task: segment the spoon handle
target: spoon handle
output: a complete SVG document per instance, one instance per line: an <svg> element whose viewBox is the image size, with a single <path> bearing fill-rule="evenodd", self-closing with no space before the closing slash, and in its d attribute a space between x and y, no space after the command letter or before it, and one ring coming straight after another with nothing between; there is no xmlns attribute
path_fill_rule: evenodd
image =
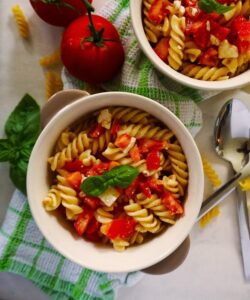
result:
<svg viewBox="0 0 250 300"><path fill-rule="evenodd" d="M237 174L222 186L204 201L201 208L200 212L198 216L198 220L200 219L208 212L214 207L220 203L224 198L236 188L237 184L238 181L242 174L241 173L237 173Z"/></svg>

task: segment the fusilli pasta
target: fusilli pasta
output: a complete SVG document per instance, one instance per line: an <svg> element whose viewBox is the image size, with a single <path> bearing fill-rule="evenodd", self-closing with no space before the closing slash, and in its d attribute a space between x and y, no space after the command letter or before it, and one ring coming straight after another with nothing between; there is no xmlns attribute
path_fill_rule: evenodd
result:
<svg viewBox="0 0 250 300"><path fill-rule="evenodd" d="M23 11L19 5L14 5L12 8L12 12L14 16L18 29L19 33L22 38L27 39L30 35L30 33L29 26Z"/></svg>
<svg viewBox="0 0 250 300"><path fill-rule="evenodd" d="M182 216L188 180L188 168L183 150L173 132L148 113L137 109L122 107L111 107L94 112L86 118L82 118L62 131L48 160L53 179L51 187L43 201L44 208L50 212L61 207L67 219L73 223L78 234L90 240L111 244L115 250L122 251L131 245L140 244L150 235L159 233L164 229L175 224L178 218ZM103 180L109 182L99 194L91 194L83 188L86 179L93 177L96 182L90 185L90 190L98 190L102 184ZM116 173L118 168L122 168L125 176L120 185L116 183L120 175L116 175L113 179L109 177L113 169ZM133 170L137 174L135 179L127 184L126 167Z"/></svg>

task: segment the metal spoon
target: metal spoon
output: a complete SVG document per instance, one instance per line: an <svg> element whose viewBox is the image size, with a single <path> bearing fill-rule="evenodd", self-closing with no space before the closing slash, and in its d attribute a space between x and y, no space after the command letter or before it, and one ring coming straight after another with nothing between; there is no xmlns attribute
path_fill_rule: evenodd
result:
<svg viewBox="0 0 250 300"><path fill-rule="evenodd" d="M235 172L240 172L244 166L248 163L249 159L250 143L250 113L245 105L239 99L231 99L222 108L218 116L216 121L214 134L215 142L215 149L218 155L229 162ZM237 205L240 234L242 250L242 254L246 278L250 280L250 250L249 227L249 218L248 214L246 193L242 191L238 186L237 188Z"/></svg>
<svg viewBox="0 0 250 300"><path fill-rule="evenodd" d="M231 163L231 165L237 173L226 183L222 186L203 202L198 218L198 220L202 217L215 206L219 204L230 193L236 188L240 179L250 175L249 146L249 136L250 120L249 112L243 103L236 99L228 101L222 108L215 123L215 147L218 154ZM240 189L239 193L241 193Z"/></svg>

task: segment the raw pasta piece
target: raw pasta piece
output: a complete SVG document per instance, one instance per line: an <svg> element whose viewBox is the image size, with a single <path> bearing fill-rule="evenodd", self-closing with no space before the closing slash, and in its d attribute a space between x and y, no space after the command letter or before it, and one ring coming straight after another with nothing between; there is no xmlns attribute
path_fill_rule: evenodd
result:
<svg viewBox="0 0 250 300"><path fill-rule="evenodd" d="M45 67L49 67L59 64L61 62L60 55L60 49L56 49L54 52L49 55L44 56L40 58L39 62L41 66Z"/></svg>
<svg viewBox="0 0 250 300"><path fill-rule="evenodd" d="M48 99L57 92L63 89L63 84L60 75L55 72L50 71L46 73L46 99Z"/></svg>
<svg viewBox="0 0 250 300"><path fill-rule="evenodd" d="M185 42L184 44L185 38L184 30L185 28L185 17L178 17L174 14L171 18L170 23L171 30L170 32L169 51L168 58L168 62L171 67L176 70L179 70L183 63L183 53Z"/></svg>
<svg viewBox="0 0 250 300"><path fill-rule="evenodd" d="M78 157L84 150L89 148L89 139L86 133L82 132L76 137L74 139L68 146L61 151L56 153L56 154L48 159L48 163L49 162L51 166L51 170L54 171L63 167L66 161L70 161L73 159Z"/></svg>
<svg viewBox="0 0 250 300"><path fill-rule="evenodd" d="M199 224L201 228L204 228L209 222L220 214L220 211L219 206L217 206L212 209L200 219Z"/></svg>
<svg viewBox="0 0 250 300"><path fill-rule="evenodd" d="M202 157L202 160L204 172L214 187L217 187L221 185L221 181L218 175L215 170L205 157Z"/></svg>
<svg viewBox="0 0 250 300"><path fill-rule="evenodd" d="M140 193L141 194L138 194L136 198L136 202L143 207L149 210L162 221L162 222L167 223L172 225L175 224L175 218L171 213L171 212L166 209L162 203L160 198L156 195L153 195L149 198L147 198L144 194Z"/></svg>
<svg viewBox="0 0 250 300"><path fill-rule="evenodd" d="M174 136L174 134L171 130L155 126L139 124L130 124L128 125L123 125L120 131L118 131L118 135L125 134L125 133L137 138L145 138L159 140L166 140L166 141L170 140L170 138Z"/></svg>
<svg viewBox="0 0 250 300"><path fill-rule="evenodd" d="M240 188L244 191L246 191L250 190L250 177L248 177L244 179L239 181Z"/></svg>
<svg viewBox="0 0 250 300"><path fill-rule="evenodd" d="M138 232L146 232L148 231L152 233L156 233L160 231L161 229L161 222L150 213L149 213L147 209L143 208L137 203L136 203L132 200L131 199L129 204L124 206L125 211L129 216L134 218L139 224L140 225L136 227Z"/></svg>
<svg viewBox="0 0 250 300"><path fill-rule="evenodd" d="M218 67L214 67L204 66L206 67L196 65L194 64L188 64L188 63L184 65L182 71L183 74L196 79L199 79L211 81L219 80L223 77L224 80L228 78L229 78L229 74L230 72L228 68L226 67L222 67L216 68Z"/></svg>
<svg viewBox="0 0 250 300"><path fill-rule="evenodd" d="M23 11L19 5L14 5L12 8L12 12L14 16L19 32L20 36L26 39L30 36L30 32L28 23L24 14Z"/></svg>

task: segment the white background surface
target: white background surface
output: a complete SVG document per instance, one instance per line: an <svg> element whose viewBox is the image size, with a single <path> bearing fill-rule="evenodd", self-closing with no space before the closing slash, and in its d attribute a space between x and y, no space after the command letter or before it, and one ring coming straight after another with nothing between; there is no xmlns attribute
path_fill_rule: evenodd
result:
<svg viewBox="0 0 250 300"><path fill-rule="evenodd" d="M180 299L201 300L224 299L231 300L236 299L245 300L250 299L250 283L245 282L241 257L235 200L234 194L225 200L221 206L221 215L212 221L205 229L201 229L196 225L191 234L191 248L188 256L184 263L174 272L163 275L147 275L135 286L121 289L116 298L120 300L135 299L149 300L154 298L160 300L167 299L176 300ZM28 0L0 0L0 136L3 137L3 127L7 117L24 94L28 92L42 105L45 100L45 81L44 72L38 63L39 56L48 54L58 47L62 30L48 25L42 21L34 14ZM200 106L204 113L204 125L196 139L200 150L215 167L225 182L231 175L228 164L218 158L212 148L212 139L214 120L223 103L234 95L248 103L250 95L239 91L224 93L200 104ZM0 274L0 299L26 299L47 299L44 295L30 284L21 279L4 274ZM8 164L0 163L0 224L3 219L12 193L14 188L8 177ZM31 40L27 42L22 40L19 36L11 14L11 5L20 3L28 18L31 30ZM93 0L96 8L102 5L107 1ZM207 181L206 188L206 196L213 190Z"/></svg>

